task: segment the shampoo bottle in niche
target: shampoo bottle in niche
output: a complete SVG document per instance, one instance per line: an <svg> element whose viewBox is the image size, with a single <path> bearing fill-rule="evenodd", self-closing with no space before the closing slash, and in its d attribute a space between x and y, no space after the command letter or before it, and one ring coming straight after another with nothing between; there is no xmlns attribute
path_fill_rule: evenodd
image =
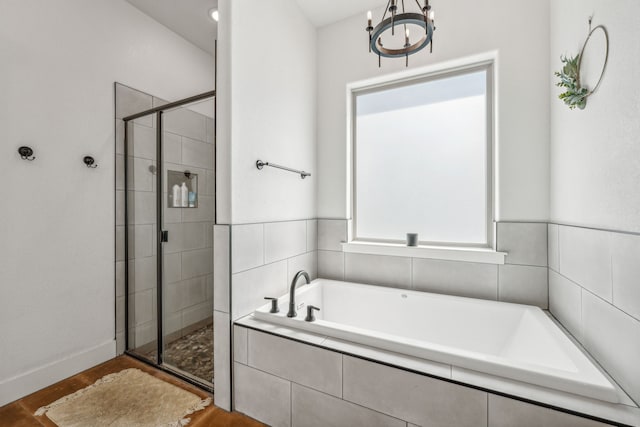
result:
<svg viewBox="0 0 640 427"><path fill-rule="evenodd" d="M188 198L188 194L189 192L185 182L183 182L181 188L181 206L184 207L188 207L188 202L189 202Z"/></svg>
<svg viewBox="0 0 640 427"><path fill-rule="evenodd" d="M175 207L181 207L181 190L179 185L175 184L172 188L172 206Z"/></svg>

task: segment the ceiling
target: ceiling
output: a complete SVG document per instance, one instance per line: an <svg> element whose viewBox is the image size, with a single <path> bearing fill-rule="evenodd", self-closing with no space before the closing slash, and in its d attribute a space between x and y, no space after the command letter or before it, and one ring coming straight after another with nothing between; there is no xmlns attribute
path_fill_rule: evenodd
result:
<svg viewBox="0 0 640 427"><path fill-rule="evenodd" d="M365 19L364 15L367 10L371 10L386 5L387 0L296 0L301 9L312 23L317 27L321 27L361 13L363 14L363 21Z"/></svg>
<svg viewBox="0 0 640 427"><path fill-rule="evenodd" d="M213 55L214 51L214 41L217 35L217 24L208 15L209 10L217 7L218 0L126 0L133 6L197 46ZM364 13L369 10L384 6L388 0L295 0L310 22L317 27L321 27L361 13L364 21Z"/></svg>
<svg viewBox="0 0 640 427"><path fill-rule="evenodd" d="M160 23L202 49L214 55L215 40L217 35L217 23L210 18L208 14L209 10L217 7L218 0L126 0L131 4L138 9Z"/></svg>

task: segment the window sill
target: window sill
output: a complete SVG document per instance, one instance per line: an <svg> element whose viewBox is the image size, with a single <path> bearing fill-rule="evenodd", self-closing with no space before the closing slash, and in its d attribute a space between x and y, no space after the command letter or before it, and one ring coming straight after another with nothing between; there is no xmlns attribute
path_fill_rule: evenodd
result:
<svg viewBox="0 0 640 427"><path fill-rule="evenodd" d="M469 262L505 265L505 258L508 253L498 252L492 249L478 248L441 247L427 246L410 247L400 244L362 242L352 241L347 243L342 243L342 251L348 253L354 253L374 255L380 255L406 257Z"/></svg>

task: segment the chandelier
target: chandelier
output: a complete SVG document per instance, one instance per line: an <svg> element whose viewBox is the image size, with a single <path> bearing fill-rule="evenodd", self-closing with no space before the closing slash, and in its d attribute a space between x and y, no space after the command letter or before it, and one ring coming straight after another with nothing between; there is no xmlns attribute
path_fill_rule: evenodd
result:
<svg viewBox="0 0 640 427"><path fill-rule="evenodd" d="M389 0L381 21L374 29L372 22L372 11L367 11L367 19L368 23L366 30L369 36L369 51L378 55L379 67L381 66L381 57L396 58L404 57L408 67L408 56L418 52L429 45L431 53L433 49L433 34L435 30L434 14L428 0L424 0L424 5L420 4L418 0L414 0L420 12L407 12L405 8L405 0L400 0L401 14L399 10L398 0ZM385 47L383 43L382 35L386 33L387 40L395 35L396 26L400 26L404 34L404 45L392 47L392 43ZM415 36L411 34L409 26L418 26L419 33ZM389 29L392 35L387 38ZM418 39L411 40L412 36Z"/></svg>

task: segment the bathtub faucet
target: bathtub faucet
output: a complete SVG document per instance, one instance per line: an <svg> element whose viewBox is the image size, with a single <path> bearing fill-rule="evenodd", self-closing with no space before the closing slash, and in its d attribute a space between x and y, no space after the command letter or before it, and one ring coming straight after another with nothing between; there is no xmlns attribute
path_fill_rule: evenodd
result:
<svg viewBox="0 0 640 427"><path fill-rule="evenodd" d="M311 281L308 273L303 270L297 272L292 281L290 287L289 311L286 316L292 318L297 316L295 308L295 293L296 285L300 277L303 276L306 280L306 284L310 284Z"/></svg>

